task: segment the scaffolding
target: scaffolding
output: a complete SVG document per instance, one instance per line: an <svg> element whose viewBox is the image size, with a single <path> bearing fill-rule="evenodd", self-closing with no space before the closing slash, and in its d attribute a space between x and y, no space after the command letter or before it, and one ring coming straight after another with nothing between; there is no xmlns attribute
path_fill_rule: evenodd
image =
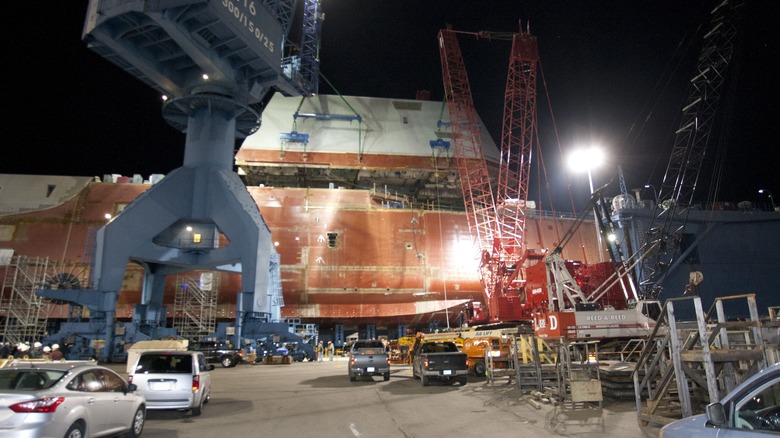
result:
<svg viewBox="0 0 780 438"><path fill-rule="evenodd" d="M8 264L0 265L0 270L4 271L2 287L0 291L0 340L14 344L21 342L30 342L42 339L46 332L47 322L51 307L51 301L37 296L36 290L46 283L48 279L52 277L49 273L50 269L48 258L35 258L24 256L12 256Z"/></svg>
<svg viewBox="0 0 780 438"><path fill-rule="evenodd" d="M215 332L215 327L218 291L218 277L210 272L204 272L197 278L190 276L177 276L173 311L174 315L173 326L181 337L190 340L195 340L209 335Z"/></svg>
<svg viewBox="0 0 780 438"><path fill-rule="evenodd" d="M639 358L633 375L638 421L640 425L657 424L661 425L699 413L703 413L707 404L718 401L740 383L766 366L765 347L754 294L716 298L710 310L705 314L699 296L694 296L671 299L667 301L657 324ZM676 315L682 313L686 304L692 304L695 317L695 321L680 321ZM730 311L746 310L750 317L728 317L725 311L727 301Z"/></svg>

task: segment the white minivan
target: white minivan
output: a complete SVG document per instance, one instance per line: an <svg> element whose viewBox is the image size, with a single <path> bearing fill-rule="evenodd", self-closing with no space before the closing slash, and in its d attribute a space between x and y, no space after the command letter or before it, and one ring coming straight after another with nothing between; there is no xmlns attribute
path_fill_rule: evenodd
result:
<svg viewBox="0 0 780 438"><path fill-rule="evenodd" d="M145 397L147 410L161 410L166 409L191 410L193 416L201 415L203 405L209 401L211 381L210 371L214 370L214 366L207 363L204 355L200 352L171 350L172 351L154 351L142 352L137 358L129 374L128 381L137 386L137 392Z"/></svg>

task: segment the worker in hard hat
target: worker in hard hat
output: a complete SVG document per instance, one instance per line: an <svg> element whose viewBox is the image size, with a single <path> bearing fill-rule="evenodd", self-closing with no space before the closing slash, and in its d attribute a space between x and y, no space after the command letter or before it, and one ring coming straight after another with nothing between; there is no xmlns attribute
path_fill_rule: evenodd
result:
<svg viewBox="0 0 780 438"><path fill-rule="evenodd" d="M43 348L42 350L43 345L39 342L35 341L32 348L30 351L29 356L36 359L42 357L43 353Z"/></svg>
<svg viewBox="0 0 780 438"><path fill-rule="evenodd" d="M52 350L49 356L50 360L63 360L64 356L62 352L59 345L55 343L56 344L53 344L51 348Z"/></svg>
<svg viewBox="0 0 780 438"><path fill-rule="evenodd" d="M25 343L22 342L17 344L15 357L21 358L24 359L29 358L29 354L30 346Z"/></svg>
<svg viewBox="0 0 780 438"><path fill-rule="evenodd" d="M49 360L50 358L51 347L48 346L44 346L42 350L43 351L42 358L46 360Z"/></svg>

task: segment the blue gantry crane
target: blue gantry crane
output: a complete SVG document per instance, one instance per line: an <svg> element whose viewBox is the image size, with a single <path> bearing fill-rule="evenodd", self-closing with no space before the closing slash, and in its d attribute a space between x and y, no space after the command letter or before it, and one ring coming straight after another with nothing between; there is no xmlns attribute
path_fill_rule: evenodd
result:
<svg viewBox="0 0 780 438"><path fill-rule="evenodd" d="M323 18L319 0L304 0L300 45L288 42L298 0L90 0L82 38L89 48L167 97L161 113L168 123L186 134L183 164L127 206L125 210L97 231L90 289L61 290L39 289L39 295L90 309L89 322L74 321L63 325L50 340L75 345L74 356L94 356L107 361L121 356L123 343L174 335L173 330L166 327L166 310L162 300L167 275L197 270L216 270L242 273L242 283L237 302L234 343L288 327L274 322L274 291L278 289L278 260L269 231L257 206L233 168L234 139L246 137L259 127L261 102L272 89L289 96L314 94L317 90L319 37ZM128 261L144 267L142 299L134 308L132 323L117 324L115 310ZM98 342L73 343L74 338Z"/></svg>

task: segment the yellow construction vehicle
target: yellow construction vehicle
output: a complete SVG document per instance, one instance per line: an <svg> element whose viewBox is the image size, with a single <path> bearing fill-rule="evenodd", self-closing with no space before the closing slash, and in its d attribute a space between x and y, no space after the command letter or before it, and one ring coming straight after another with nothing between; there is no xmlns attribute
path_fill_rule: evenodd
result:
<svg viewBox="0 0 780 438"><path fill-rule="evenodd" d="M468 355L468 362L469 372L479 376L485 376L486 366L486 351L490 344L490 353L492 356L492 362L494 367L503 368L509 368L510 364L511 356L510 344L508 340L499 336L477 336L465 340L462 351Z"/></svg>
<svg viewBox="0 0 780 438"><path fill-rule="evenodd" d="M390 362L393 364L401 364L409 362L409 353L415 341L415 337L411 336L406 336L398 339L389 341L388 346L390 350Z"/></svg>

